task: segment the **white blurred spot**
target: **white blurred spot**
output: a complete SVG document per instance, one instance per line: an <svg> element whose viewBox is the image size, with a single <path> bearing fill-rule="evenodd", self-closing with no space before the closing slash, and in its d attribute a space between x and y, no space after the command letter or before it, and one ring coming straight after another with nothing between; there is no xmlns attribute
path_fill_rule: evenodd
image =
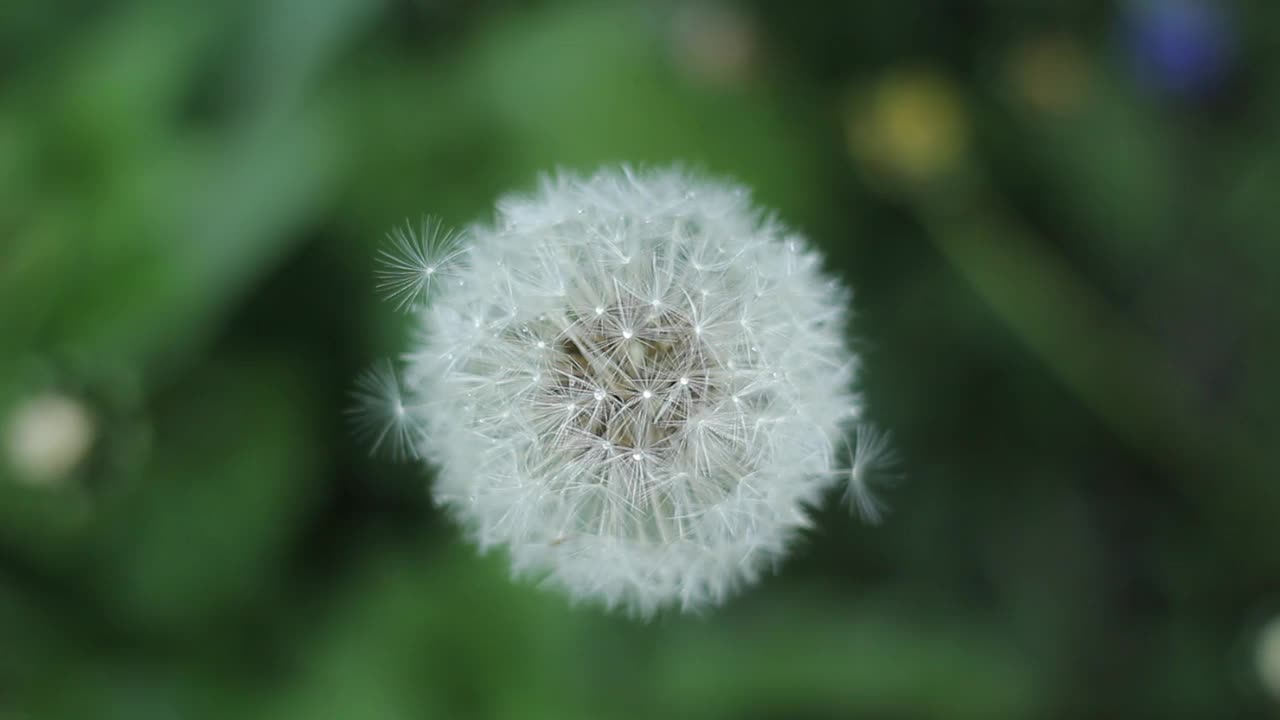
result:
<svg viewBox="0 0 1280 720"><path fill-rule="evenodd" d="M1264 626L1260 632L1256 648L1256 659L1257 669L1261 683L1277 702L1280 702L1280 616L1273 619Z"/></svg>
<svg viewBox="0 0 1280 720"><path fill-rule="evenodd" d="M5 431L5 446L8 462L21 478L35 485L54 485L63 481L83 459L93 444L96 433L95 422L84 405L76 399L57 394L45 394L33 398L17 408L10 417Z"/></svg>

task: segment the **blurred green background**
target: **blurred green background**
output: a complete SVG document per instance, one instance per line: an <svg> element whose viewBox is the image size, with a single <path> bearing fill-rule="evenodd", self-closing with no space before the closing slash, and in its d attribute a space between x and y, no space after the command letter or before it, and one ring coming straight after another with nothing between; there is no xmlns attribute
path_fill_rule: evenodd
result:
<svg viewBox="0 0 1280 720"><path fill-rule="evenodd" d="M1200 0L898 0L894 2L502 2L327 0L68 2L6 1L0 15L0 719L63 718L817 718L1232 718L1280 716L1280 134L1280 3ZM884 524L864 526L832 497L809 537L769 579L711 613L633 622L508 579L503 557L478 557L428 500L425 470L370 458L342 418L355 375L403 346L407 320L375 298L374 253L392 225L430 212L455 225L487 217L498 194L531 187L539 171L623 162L687 165L739 179L817 243L856 292L855 328L873 420L893 432L899 457Z"/></svg>

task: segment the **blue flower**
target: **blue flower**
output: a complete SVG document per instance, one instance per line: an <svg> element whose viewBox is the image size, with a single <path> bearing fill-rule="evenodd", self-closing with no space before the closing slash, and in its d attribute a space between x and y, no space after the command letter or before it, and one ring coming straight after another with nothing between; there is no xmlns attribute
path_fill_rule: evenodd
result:
<svg viewBox="0 0 1280 720"><path fill-rule="evenodd" d="M1210 0L1138 0L1131 7L1126 20L1126 36L1136 73L1144 84L1160 92L1180 97L1195 98L1213 95L1219 90L1230 71L1234 59L1236 38L1232 21L1221 3Z"/></svg>

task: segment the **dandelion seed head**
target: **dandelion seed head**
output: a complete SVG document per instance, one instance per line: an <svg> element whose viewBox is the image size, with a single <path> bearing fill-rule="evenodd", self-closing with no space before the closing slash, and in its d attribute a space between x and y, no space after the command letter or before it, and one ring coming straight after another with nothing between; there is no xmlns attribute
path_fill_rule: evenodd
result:
<svg viewBox="0 0 1280 720"><path fill-rule="evenodd" d="M420 311L416 346L408 353L402 404L419 429L407 441L439 470L433 493L483 548L505 548L517 572L545 578L575 596L645 615L667 605L695 609L718 603L776 562L808 521L808 509L843 476L835 455L862 404L853 389L858 362L845 342L847 291L820 271L820 258L804 240L752 205L744 189L675 170L640 172L624 167L585 176L562 174L544 178L535 192L501 198L494 222L468 228L466 245L421 265L445 269L458 283L435 284L429 304Z"/></svg>

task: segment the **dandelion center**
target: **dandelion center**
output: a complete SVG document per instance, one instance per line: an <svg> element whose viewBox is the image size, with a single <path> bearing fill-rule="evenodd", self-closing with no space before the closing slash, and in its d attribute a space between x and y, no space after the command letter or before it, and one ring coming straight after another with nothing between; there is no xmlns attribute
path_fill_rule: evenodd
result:
<svg viewBox="0 0 1280 720"><path fill-rule="evenodd" d="M581 316L566 308L559 324L544 320L539 332L556 337L554 356L547 359L550 380L537 389L531 403L552 405L557 402L573 407L588 396L598 404L594 412L544 418L537 426L537 440L546 452L560 453L589 463L590 449L604 443L639 460L648 455L666 461L681 450L678 433L691 417L716 399L720 388L711 384L689 393L689 376L714 377L719 370L710 351L693 334L686 312L674 311L649 318L640 338L632 328L618 330L620 317L626 313L626 305L614 305L609 311ZM581 467L581 481L605 486L610 480L608 466ZM656 478L646 478L644 493L660 492ZM638 348L624 348L622 341L635 339Z"/></svg>

